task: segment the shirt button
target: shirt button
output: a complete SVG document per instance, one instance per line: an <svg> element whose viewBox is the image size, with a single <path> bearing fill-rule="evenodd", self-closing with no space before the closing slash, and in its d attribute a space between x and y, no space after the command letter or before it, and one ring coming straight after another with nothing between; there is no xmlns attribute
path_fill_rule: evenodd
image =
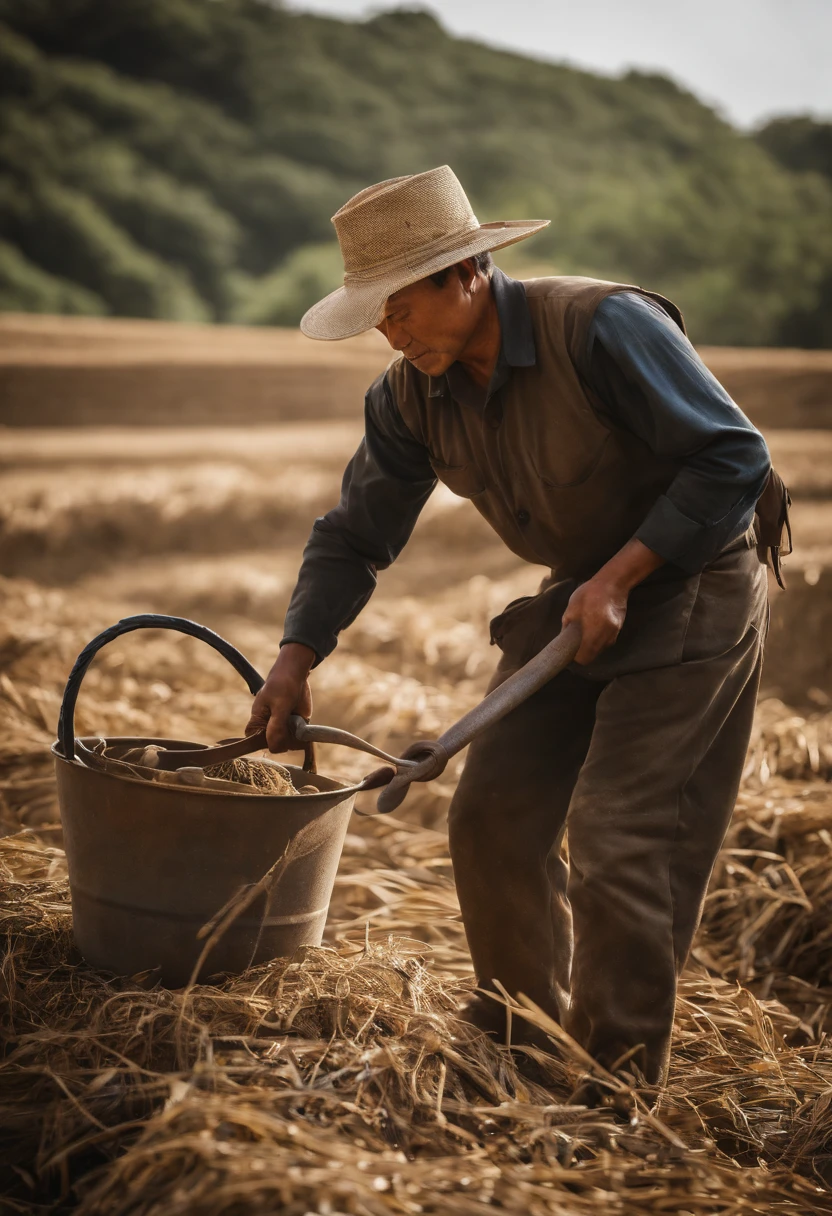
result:
<svg viewBox="0 0 832 1216"><path fill-rule="evenodd" d="M530 520L530 513L525 509L520 508L516 513L517 522L521 525L526 525Z"/></svg>

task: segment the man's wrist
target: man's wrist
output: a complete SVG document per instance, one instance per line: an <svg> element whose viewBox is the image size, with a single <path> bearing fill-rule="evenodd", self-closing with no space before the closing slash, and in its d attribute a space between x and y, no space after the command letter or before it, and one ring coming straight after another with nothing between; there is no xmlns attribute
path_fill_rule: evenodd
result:
<svg viewBox="0 0 832 1216"><path fill-rule="evenodd" d="M279 670L301 680L306 680L317 658L316 652L305 644L296 642L287 642L281 648L271 671Z"/></svg>
<svg viewBox="0 0 832 1216"><path fill-rule="evenodd" d="M662 565L665 560L639 540L634 538L625 545L595 576L611 594L628 596L631 590Z"/></svg>
<svg viewBox="0 0 832 1216"><path fill-rule="evenodd" d="M612 595L620 595L626 598L634 587L643 579L644 575L637 576L632 570L623 567L619 568L614 567L609 570L603 569L596 576L604 588Z"/></svg>

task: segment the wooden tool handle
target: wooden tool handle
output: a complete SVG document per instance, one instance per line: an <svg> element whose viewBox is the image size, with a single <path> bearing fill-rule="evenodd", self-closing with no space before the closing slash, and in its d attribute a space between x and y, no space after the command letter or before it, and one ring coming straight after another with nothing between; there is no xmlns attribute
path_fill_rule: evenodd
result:
<svg viewBox="0 0 832 1216"><path fill-rule="evenodd" d="M574 660L581 643L581 627L573 621L562 629L558 636L521 668L505 680L476 706L450 727L434 742L413 745L405 754L411 760L422 754L424 758L414 767L399 771L379 796L377 806L380 813L389 813L400 805L413 781L429 781L440 775L450 759L480 734L521 704L567 667Z"/></svg>

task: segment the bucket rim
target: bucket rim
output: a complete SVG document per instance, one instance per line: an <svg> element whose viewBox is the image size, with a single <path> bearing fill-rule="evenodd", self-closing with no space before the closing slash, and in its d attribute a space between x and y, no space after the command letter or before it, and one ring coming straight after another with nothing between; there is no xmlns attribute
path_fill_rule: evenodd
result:
<svg viewBox="0 0 832 1216"><path fill-rule="evenodd" d="M226 790L212 790L203 786L194 786L169 784L159 785L162 790L204 797L208 795L213 798L240 798L249 799L260 804L271 801L293 801L296 796L301 797L304 804L313 803L319 799L330 799L336 794L342 794L345 798L359 791L361 783L350 785L336 778L323 774L313 774L295 765L279 763L291 773L303 777L306 784L312 784L316 780L323 780L331 784L331 788L320 790L317 794L289 795L258 793L248 793L243 786L239 793ZM135 746L156 744L164 746L177 745L185 749L196 749L207 745L181 740L132 736L78 736L85 745L103 738L106 744L126 744ZM50 748L53 757L70 768L92 773L98 771L82 763L78 756L68 761L57 738ZM114 772L98 773L119 781L144 787L155 784L140 778Z"/></svg>

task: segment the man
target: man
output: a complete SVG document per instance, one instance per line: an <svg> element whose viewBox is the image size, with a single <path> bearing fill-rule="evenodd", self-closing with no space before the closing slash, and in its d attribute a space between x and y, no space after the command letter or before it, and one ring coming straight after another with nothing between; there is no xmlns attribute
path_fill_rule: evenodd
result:
<svg viewBox="0 0 832 1216"><path fill-rule="evenodd" d="M371 186L350 200L333 218L345 262L345 285L307 312L301 329L313 339L342 339L376 326L400 355L366 394L366 436L344 475L340 504L314 525L289 609L279 656L254 704L249 732L266 727L271 749L288 749L287 716L310 714L309 671L329 654L373 593L377 572L397 558L438 478L476 507L515 554L552 570L539 595L514 603L491 626L503 654L493 684L509 676L572 620L583 632L576 663L473 744L450 811L450 844L463 918L479 986L529 995L609 1068L625 1066L651 1085L665 1079L677 977L689 953L711 869L732 812L752 723L767 612L765 571L751 524L771 470L765 442L695 355L674 304L641 288L574 277L516 282L492 267L490 251L532 236L548 221L479 224L457 179L448 167ZM499 1034L502 1008L487 997L474 997L466 1016ZM569 863L560 854L567 833Z"/></svg>

